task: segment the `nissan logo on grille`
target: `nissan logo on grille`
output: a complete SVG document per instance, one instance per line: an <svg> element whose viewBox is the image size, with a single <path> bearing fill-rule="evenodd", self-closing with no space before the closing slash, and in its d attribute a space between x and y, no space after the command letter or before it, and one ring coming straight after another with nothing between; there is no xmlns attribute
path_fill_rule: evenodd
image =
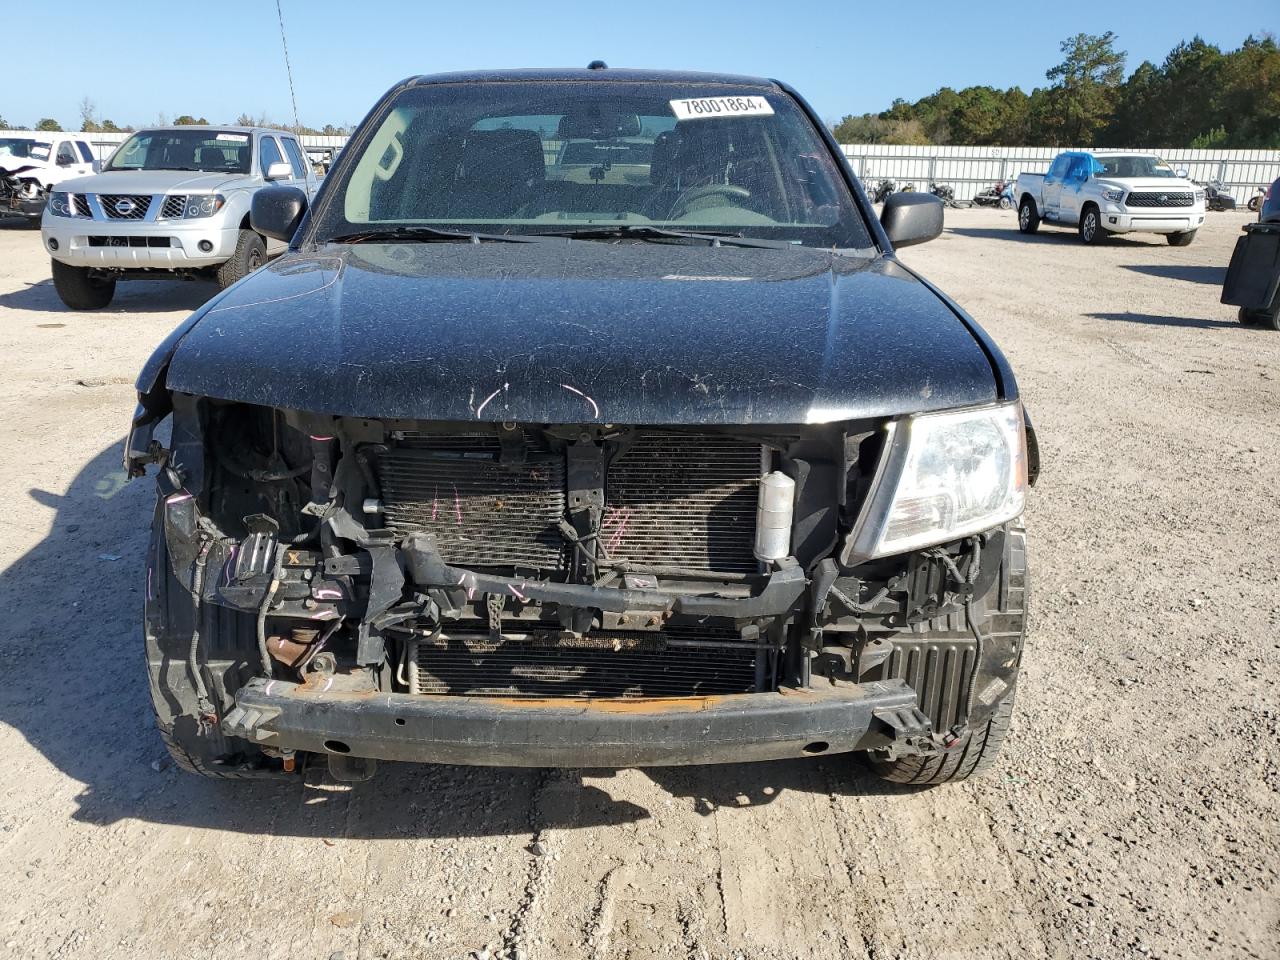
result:
<svg viewBox="0 0 1280 960"><path fill-rule="evenodd" d="M131 200L127 198L123 198L114 203L114 209L120 216L127 216L133 213L136 208L136 204Z"/></svg>

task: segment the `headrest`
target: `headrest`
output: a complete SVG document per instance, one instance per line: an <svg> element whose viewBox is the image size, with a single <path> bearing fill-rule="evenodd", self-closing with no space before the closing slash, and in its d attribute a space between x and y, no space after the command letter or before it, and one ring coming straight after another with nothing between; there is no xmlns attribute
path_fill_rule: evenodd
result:
<svg viewBox="0 0 1280 960"><path fill-rule="evenodd" d="M507 182L524 182L545 179L545 162L541 139L535 131L523 129L501 129L485 131L469 131L466 136L460 164L460 178L469 181L481 180Z"/></svg>

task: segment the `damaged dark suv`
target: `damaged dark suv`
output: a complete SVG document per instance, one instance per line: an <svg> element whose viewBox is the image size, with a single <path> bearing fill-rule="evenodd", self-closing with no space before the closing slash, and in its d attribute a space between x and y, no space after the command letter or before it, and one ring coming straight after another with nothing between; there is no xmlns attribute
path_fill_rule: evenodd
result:
<svg viewBox="0 0 1280 960"><path fill-rule="evenodd" d="M755 78L597 69L440 75L411 79L390 90L356 131L313 203L290 186L260 190L251 211L255 231L291 242L287 254L212 299L168 337L144 369L124 458L132 476L155 464L159 487L146 579L145 642L159 729L180 765L224 778L285 775L322 756L337 779L366 779L382 760L498 765L615 767L753 760L864 751L884 778L926 784L962 779L988 766L1006 735L1024 642L1028 582L1022 512L1038 458L1011 369L987 335L955 304L895 258L893 249L940 233L942 205L929 195L894 194L878 222L836 144L801 98L784 84ZM591 157L588 172L558 178L563 144Z"/></svg>

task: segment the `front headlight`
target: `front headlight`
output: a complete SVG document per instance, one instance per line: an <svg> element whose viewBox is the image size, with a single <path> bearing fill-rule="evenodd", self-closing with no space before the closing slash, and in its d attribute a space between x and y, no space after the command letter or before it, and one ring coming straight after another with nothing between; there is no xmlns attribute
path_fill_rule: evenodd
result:
<svg viewBox="0 0 1280 960"><path fill-rule="evenodd" d="M1124 190L1106 190L1101 193L1104 199L1110 202L1119 202L1124 197Z"/></svg>
<svg viewBox="0 0 1280 960"><path fill-rule="evenodd" d="M1023 510L1028 480L1025 426L1020 402L998 406L913 417L891 424L886 469L858 530L852 553L865 559L898 554L962 538L998 526L1018 516Z"/></svg>
<svg viewBox="0 0 1280 960"><path fill-rule="evenodd" d="M1195 190L1195 200L1198 202L1203 202L1206 198L1206 191L1202 190Z"/></svg>
<svg viewBox="0 0 1280 960"><path fill-rule="evenodd" d="M183 214L183 219L191 219L212 217L225 204L225 199L222 195L214 194L212 195L193 195L188 197Z"/></svg>
<svg viewBox="0 0 1280 960"><path fill-rule="evenodd" d="M61 192L54 192L49 195L47 206L54 215L65 217L71 217L75 215L72 205L71 196L69 193Z"/></svg>

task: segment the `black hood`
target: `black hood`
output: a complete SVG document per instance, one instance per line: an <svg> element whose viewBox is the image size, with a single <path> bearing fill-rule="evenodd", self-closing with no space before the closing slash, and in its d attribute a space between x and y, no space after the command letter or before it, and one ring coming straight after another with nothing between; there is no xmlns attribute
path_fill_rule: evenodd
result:
<svg viewBox="0 0 1280 960"><path fill-rule="evenodd" d="M802 248L784 250L551 240L532 243L358 245L288 254L209 303L167 341L148 368L153 378L173 349L166 385L172 390L275 407L357 417L562 423L723 424L826 422L933 410L995 401L999 392L989 357L963 321L936 293L891 259L873 260Z"/></svg>

